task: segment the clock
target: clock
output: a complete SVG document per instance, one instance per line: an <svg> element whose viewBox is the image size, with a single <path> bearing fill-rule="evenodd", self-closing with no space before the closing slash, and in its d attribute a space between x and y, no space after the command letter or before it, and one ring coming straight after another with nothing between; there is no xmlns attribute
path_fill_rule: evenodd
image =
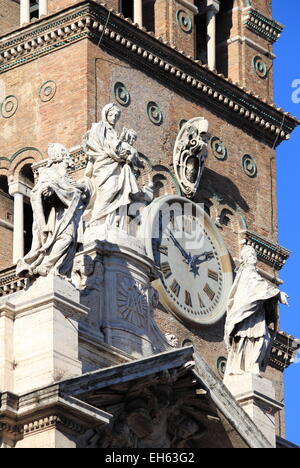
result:
<svg viewBox="0 0 300 468"><path fill-rule="evenodd" d="M177 316L180 320L187 321L200 325L213 325L223 317L226 311L226 305L233 278L230 256L221 235L210 218L201 206L182 197L169 195L157 198L145 210L142 217L142 228L147 254L161 271L161 278L155 282L154 286L158 289L161 302L166 309Z"/></svg>

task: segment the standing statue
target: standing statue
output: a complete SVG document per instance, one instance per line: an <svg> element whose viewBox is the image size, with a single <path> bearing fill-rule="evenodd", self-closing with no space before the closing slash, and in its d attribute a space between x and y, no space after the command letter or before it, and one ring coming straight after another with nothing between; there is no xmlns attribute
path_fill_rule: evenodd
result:
<svg viewBox="0 0 300 468"><path fill-rule="evenodd" d="M255 249L250 246L244 246L241 253L241 257L242 261L238 271L229 296L225 329L225 342L229 352L225 376L247 373L259 375L261 371L264 371L268 363L274 337L277 333L278 319L278 301L288 306L287 295L261 276L256 268L257 262L257 257ZM274 336L272 336L269 325L274 323Z"/></svg>
<svg viewBox="0 0 300 468"><path fill-rule="evenodd" d="M46 166L40 168L36 185L32 188L31 201L33 212L33 238L31 250L17 265L17 275L25 277L47 276L50 272L63 276L70 277L77 245L77 232L81 216L86 206L87 190L84 185L74 181L67 173L70 166L70 156L67 150L62 144L50 144L48 150L49 160Z"/></svg>
<svg viewBox="0 0 300 468"><path fill-rule="evenodd" d="M128 206L132 200L133 196L139 193L139 191L134 173L132 167L136 162L138 154L133 146L136 140L136 133L132 130L124 129L120 137L118 135L115 126L120 117L121 112L115 104L107 104L102 111L102 121L98 123L93 124L91 130L85 135L83 146L88 158L88 163L85 174L91 194L90 202L86 212L84 218L88 226L107 225L117 225L122 229L126 220L126 214Z"/></svg>

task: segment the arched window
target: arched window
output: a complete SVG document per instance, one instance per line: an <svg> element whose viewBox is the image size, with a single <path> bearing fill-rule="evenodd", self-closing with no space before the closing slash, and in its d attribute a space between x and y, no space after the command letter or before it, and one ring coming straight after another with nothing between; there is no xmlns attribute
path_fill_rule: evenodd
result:
<svg viewBox="0 0 300 468"><path fill-rule="evenodd" d="M29 197L24 197L24 254L26 254L30 251L32 242L32 236L33 214ZM28 164L24 166L20 172L19 177L20 182L21 182L29 188L32 188L34 184L34 176L32 171L31 164Z"/></svg>
<svg viewBox="0 0 300 468"><path fill-rule="evenodd" d="M34 18L39 18L39 0L30 0L30 20L32 20Z"/></svg>
<svg viewBox="0 0 300 468"><path fill-rule="evenodd" d="M143 26L149 31L155 32L155 0L144 0L143 3Z"/></svg>
<svg viewBox="0 0 300 468"><path fill-rule="evenodd" d="M228 77L228 46L227 42L230 37L232 29L232 10L234 6L234 0L226 0L226 2L221 2L220 11L216 18L216 25L217 23L216 32L217 30L216 39L216 62L218 71Z"/></svg>
<svg viewBox="0 0 300 468"><path fill-rule="evenodd" d="M200 14L195 17L195 28L196 32L195 39L195 50L196 60L200 60L203 64L207 64L207 26L206 13L202 13L204 14Z"/></svg>
<svg viewBox="0 0 300 468"><path fill-rule="evenodd" d="M34 182L34 177L31 164L26 164L21 170L19 176L20 180L24 183L29 187L31 188L33 186Z"/></svg>
<svg viewBox="0 0 300 468"><path fill-rule="evenodd" d="M126 18L131 18L135 22L139 23L140 25L145 27L149 31L155 31L155 0L120 0L120 11L124 16ZM142 22L138 17L137 10L142 12ZM136 7L137 11L135 11Z"/></svg>
<svg viewBox="0 0 300 468"><path fill-rule="evenodd" d="M124 16L126 18L131 18L133 21L134 15L134 0L120 0L120 11Z"/></svg>
<svg viewBox="0 0 300 468"><path fill-rule="evenodd" d="M2 269L10 267L12 263L13 239L13 219L14 201L12 196L10 196L9 191L8 178L4 175L0 175L0 241L0 269Z"/></svg>
<svg viewBox="0 0 300 468"><path fill-rule="evenodd" d="M0 178L0 192L7 194L9 194L9 190L8 181L7 177L3 175L1 175Z"/></svg>

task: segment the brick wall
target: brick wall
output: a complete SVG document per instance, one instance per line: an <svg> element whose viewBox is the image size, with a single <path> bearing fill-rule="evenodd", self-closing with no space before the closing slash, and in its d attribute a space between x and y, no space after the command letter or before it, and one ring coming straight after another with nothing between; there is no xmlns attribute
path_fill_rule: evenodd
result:
<svg viewBox="0 0 300 468"><path fill-rule="evenodd" d="M265 99L273 103L273 61L270 56L274 50L271 43L248 29L244 23L243 17L246 15L238 9L232 10L225 10L221 9L217 17L217 69L221 73ZM259 76L256 72L254 66L254 62L259 57L268 70L266 76ZM270 14L266 13L266 8L261 12L270 18ZM252 7L255 7L255 2L252 2ZM267 2L261 2L265 5Z"/></svg>
<svg viewBox="0 0 300 468"><path fill-rule="evenodd" d="M0 261L1 269L11 266L12 262L13 233L12 228L9 226L12 225L13 219L13 199L8 195L0 191L0 254Z"/></svg>
<svg viewBox="0 0 300 468"><path fill-rule="evenodd" d="M18 27L19 25L19 5L15 1L11 0L0 0L0 35L4 34Z"/></svg>
<svg viewBox="0 0 300 468"><path fill-rule="evenodd" d="M0 145L0 155L6 157L10 157L17 151L26 147L37 147L45 156L49 142L60 142L70 147L81 142L81 137L87 128L87 42L80 42L53 53L1 75L6 87L6 94L16 96L18 100L18 109L14 116L8 119L1 119L2 134L6 136ZM55 82L56 92L52 100L44 103L39 96L40 86L49 81ZM76 72L73 70L76 63Z"/></svg>
<svg viewBox="0 0 300 468"><path fill-rule="evenodd" d="M80 3L81 0L48 0L48 10L49 14L53 13L59 10L75 5L76 3ZM120 0L107 0L105 3L106 4L108 8L112 8L117 11L119 11L119 8ZM100 0L92 0L96 3L104 3Z"/></svg>
<svg viewBox="0 0 300 468"><path fill-rule="evenodd" d="M183 5L178 4L176 0L156 0L155 5L155 35L162 38L182 50L187 54L194 57L195 53L195 36L194 17L193 13L182 6ZM180 18L181 16L191 22L191 26L186 32L179 26ZM181 12L179 17L176 16L180 10Z"/></svg>

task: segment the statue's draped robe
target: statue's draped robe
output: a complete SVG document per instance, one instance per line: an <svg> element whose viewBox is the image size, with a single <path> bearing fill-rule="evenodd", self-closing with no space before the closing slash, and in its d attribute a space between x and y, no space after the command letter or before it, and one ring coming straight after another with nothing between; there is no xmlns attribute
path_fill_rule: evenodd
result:
<svg viewBox="0 0 300 468"><path fill-rule="evenodd" d="M229 296L225 329L225 342L229 352L226 373L228 375L241 374L247 372L257 374L267 366L271 350L273 340L268 325L274 323L274 334L276 333L278 320L278 301L280 292L278 288L263 278L257 271L254 265L244 265L239 269Z"/></svg>
<svg viewBox="0 0 300 468"><path fill-rule="evenodd" d="M126 207L131 201L131 195L137 194L139 191L136 180L131 168L118 154L118 148L120 144L116 131L106 122L100 122L93 125L91 129L86 136L85 141L86 150L89 160L85 174L91 196L89 205L84 216L84 220L90 225L103 224L108 215L112 215L122 208L126 209Z"/></svg>
<svg viewBox="0 0 300 468"><path fill-rule="evenodd" d="M53 271L64 276L70 276L73 265L73 259L76 252L78 226L84 207L82 200L82 192L71 179L68 175L64 163L59 163L42 169L37 183L33 189L31 195L31 201L33 212L33 240L30 252L18 263L17 272L20 276L32 275L36 268L43 268L48 272ZM45 197L42 192L50 188L54 194L50 197Z"/></svg>

